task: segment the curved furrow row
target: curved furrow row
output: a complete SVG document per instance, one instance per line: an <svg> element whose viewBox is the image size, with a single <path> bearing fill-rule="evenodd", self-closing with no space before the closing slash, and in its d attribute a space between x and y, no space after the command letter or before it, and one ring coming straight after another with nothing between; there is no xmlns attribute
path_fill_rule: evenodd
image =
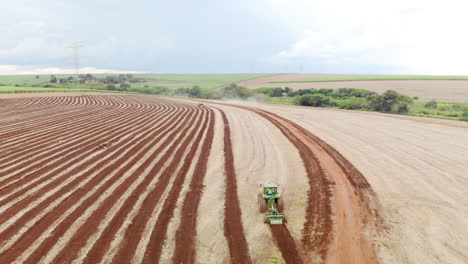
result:
<svg viewBox="0 0 468 264"><path fill-rule="evenodd" d="M230 254L230 259L232 263L252 263L249 254L248 246L244 232L241 217L241 212L237 188L237 179L234 163L234 157L232 147L230 128L229 122L224 112L220 109L218 109L221 113L224 124L224 138L225 174L226 178L225 193L225 204L224 227L224 233L227 240Z"/></svg>
<svg viewBox="0 0 468 264"><path fill-rule="evenodd" d="M15 160L15 156L22 155L27 152L29 157L23 155L23 159L28 158L35 153L35 149L43 152L51 148L58 148L63 142L70 143L84 136L89 136L89 131L94 131L95 128L99 128L106 129L105 125L123 121L124 122L134 120L131 118L135 113L122 112L118 111L109 111L102 114L85 117L77 119L73 118L73 122L60 126L55 129L49 129L46 131L39 133L36 137L34 133L28 137L20 138L9 146L10 145L2 146L1 147L6 150L0 156L0 160L3 164L0 166L0 170L2 170L8 165L4 159ZM162 106L161 108L155 109L155 111L161 111L168 108L166 106ZM12 157L11 153L16 153ZM149 114L153 112L148 112Z"/></svg>
<svg viewBox="0 0 468 264"><path fill-rule="evenodd" d="M83 189L79 189L78 191L77 189L77 194L80 195L78 194L83 194ZM44 220L41 222L43 225L48 223L50 221L44 221ZM68 202L69 200L70 202L70 199L66 199L68 200L64 200ZM151 137L148 137L147 140L151 139ZM113 165L115 166L119 166L118 162L117 165ZM49 216L52 214L46 214ZM59 215L55 214L53 215L57 215L57 216ZM35 227L38 225L33 226ZM7 251L9 252L12 250ZM140 144L139 147L141 147ZM124 160L126 160L125 158ZM95 182L94 184L96 184ZM61 207L63 207L62 205ZM34 215L33 213L32 215Z"/></svg>
<svg viewBox="0 0 468 264"><path fill-rule="evenodd" d="M123 262L135 260L137 262L158 262L161 255L162 246L166 237L166 233L168 222L173 216L173 214L179 194L185 180L186 175L195 157L195 153L204 134L205 136L208 120L208 114L206 110L202 110L204 113L203 119L199 119L199 129L193 131L191 135L185 139L182 144L182 148L176 152L173 159L169 165L161 175L154 187L148 194L142 204L142 211L132 220L135 224L128 229L123 235L125 235L124 245L120 248L120 252L115 251L108 255L112 256L116 255L113 260L116 262ZM162 194L168 187L172 179L172 187L168 189L164 203L162 203ZM106 256L109 261L113 259ZM155 211L159 208L159 213Z"/></svg>
<svg viewBox="0 0 468 264"><path fill-rule="evenodd" d="M14 160L19 155L24 158L28 158L37 153L37 151L46 151L51 148L55 148L63 142L71 142L93 130L100 127L104 124L115 122L119 120L124 120L129 117L132 113L124 113L112 111L109 111L98 115L86 116L82 118L73 118L72 121L55 129L49 129L46 131L39 132L38 135L32 134L18 139L12 143L1 146L0 147L5 150L0 155L0 162L2 162L2 166L0 166L0 171L6 164L4 159ZM24 156L27 153L29 157Z"/></svg>
<svg viewBox="0 0 468 264"><path fill-rule="evenodd" d="M74 144L73 146L76 150L78 148L87 149L94 148L98 149L101 143L111 143L110 141L106 142L107 138L101 138L97 141L93 141L92 137L96 134L94 131L85 131L82 136L78 138L78 139L75 143L79 143L83 145ZM129 125L133 124L137 121L141 120L148 119L149 116L143 115L136 120L131 116L136 114L134 113L132 114L125 114L118 117L118 120L124 121L114 124L104 125L99 127L99 130L108 130L108 134L113 133L115 129L117 129L125 125ZM58 143L53 153L56 157L60 156L59 151L68 150L67 148L70 143L60 145ZM42 153L41 158L47 158L48 162L49 161L54 159L46 153ZM162 114L167 110L161 109L154 112L147 113L150 114ZM1 170L3 174L7 174L11 172L7 172L3 165ZM79 129L78 123L77 126L72 127L71 133L75 131L72 129ZM28 164L31 165L33 164L33 160L28 160ZM46 144L47 146L54 145L54 142ZM11 161L11 156L7 160ZM35 160L41 160L36 157ZM39 139L43 139L41 136ZM61 138L66 140L67 138ZM4 159L3 162L7 162ZM106 145L105 147L110 147ZM57 139L61 139L60 137Z"/></svg>
<svg viewBox="0 0 468 264"><path fill-rule="evenodd" d="M35 110L31 110L32 116L26 116L20 120L16 119L9 121L1 122L5 124L5 130L2 129L0 136L4 137L11 136L15 136L14 132L18 135L24 131L28 132L29 129L36 128L47 127L56 124L60 124L60 121L72 117L78 113L87 112L96 112L96 109L84 109L81 107L72 107L74 108L62 109L59 111L55 108L48 109L47 111L44 111L37 115L39 118L34 117Z"/></svg>
<svg viewBox="0 0 468 264"><path fill-rule="evenodd" d="M182 218L175 235L175 249L173 257L173 263L195 263L196 257L195 245L196 241L196 232L198 209L203 191L203 184L206 173L209 156L213 142L214 132L214 113L210 108L210 124L204 141L203 142L201 152L194 171L190 185L182 207ZM162 226L168 226L169 216L167 221L162 223ZM183 181L180 182L182 183L173 185L180 189L181 188L176 186L182 186ZM175 207L176 196L174 195L173 202ZM180 190L176 190L175 192L179 197Z"/></svg>
<svg viewBox="0 0 468 264"><path fill-rule="evenodd" d="M134 191L138 186L142 186L142 181L153 175L142 176L138 169L142 169L139 165L137 170L129 174L128 172L130 168L134 167L137 160L152 160L147 156L152 155L152 156L159 155L161 151L168 150L176 147L181 138L181 133L173 126L169 135L165 136L164 142L158 146L154 152L150 151L154 147L152 143L149 144L142 150L129 162L117 172L115 176L106 183L109 187L108 191L103 195L99 192L93 193L84 203L90 204L87 208L80 206L68 217L54 229L53 234L63 233L63 236L47 237L44 243L35 251L46 252L50 252L47 256L44 261L50 263L68 263L75 258L80 249L85 250L94 244L101 247L101 244L94 243L97 237L104 227L109 227L108 221L120 218L114 218L123 205L136 198ZM184 122L184 131L190 130L195 118L192 112L190 122ZM86 209L87 213L78 211ZM84 220L75 221L77 217ZM93 200L97 201L91 205ZM123 177L126 173L128 177ZM87 215L85 220L83 215ZM31 263L35 263L34 258ZM101 221L100 225L96 224ZM28 263L32 259L28 259Z"/></svg>
<svg viewBox="0 0 468 264"><path fill-rule="evenodd" d="M58 124L45 127L42 130L33 128L30 133L8 139L2 140L3 144L0 145L5 151L3 157L7 155L7 150L16 153L22 149L30 150L36 146L45 144L50 145L54 144L56 139L59 139L65 135L69 138L67 132L77 129L83 130L85 125L100 125L109 123L111 118L123 118L130 114L123 111L108 111L102 112L90 112L74 116L72 115L66 118L63 122L59 122Z"/></svg>
<svg viewBox="0 0 468 264"><path fill-rule="evenodd" d="M112 140L116 140L116 144L110 148L105 148L102 150L98 150L99 153L95 154L96 152L95 148L85 152L86 149L78 149L81 154L70 153L68 154L69 158L64 157L57 161L59 164L46 167L48 170L47 174L40 170L36 171L19 178L11 180L15 184L11 187L5 186L0 190L0 194L9 194L11 196L0 199L0 206L14 199L14 197L21 193L30 192L54 179L55 175L59 175L64 172L71 169L81 168L85 165L81 164L93 164L89 162L95 159L106 155L115 149L126 143L131 139L130 135L138 135L145 132L148 129L161 122L165 122L169 117L157 119L165 113L164 111L149 115L145 118L134 118L134 122L127 123L129 122L119 124L114 127L115 133L107 133L103 141ZM114 139L117 138L115 137L124 139L119 141ZM110 132L111 130L107 131L105 130L101 133ZM132 127L138 128L133 130ZM141 127L137 127L140 125L144 125Z"/></svg>
<svg viewBox="0 0 468 264"><path fill-rule="evenodd" d="M105 168L105 164L112 164L112 161L116 159L121 162L125 162L124 158L129 152L126 147L130 147L130 150L134 149L134 145L139 142L140 138L132 139L116 151L106 156L96 157L88 162L70 171L60 179L54 181L38 191L33 196L21 201L22 202L15 206L23 209L21 210L14 208L10 211L6 211L1 216L5 223L0 226L2 231L9 227L7 224L16 223L19 218L24 216L26 217L35 216L38 212L42 213L48 210L43 209L50 204L67 198L70 193L82 190L83 186L91 181L95 184L99 183L100 177L106 176L109 171L115 167L110 166ZM170 124L166 122L166 124L162 124L161 129L163 129L157 133L164 133ZM24 221L27 218L20 218ZM177 115L173 118L179 118Z"/></svg>
<svg viewBox="0 0 468 264"><path fill-rule="evenodd" d="M173 188L177 186L183 187L177 180L177 178L184 177L187 171L186 166L180 166L180 160L189 166L193 157L193 153L187 151L188 147L197 148L200 136L196 137L197 133L199 135L203 134L206 127L206 114L203 110L199 112L204 116L199 116L196 125L191 128L190 134L185 133L185 137L176 150L175 145L168 149L164 154L160 161L152 167L148 174L153 175L160 173L159 177L148 177L133 191L132 196L139 196L137 200L127 200L120 209L117 216L108 224L98 240L94 244L87 252L79 255L87 255L83 263L92 263L105 257L105 262L114 259L114 262L125 263L130 263L134 254L134 250L141 239L143 229L149 221L152 212L169 184L166 180L170 180L175 177L172 183ZM158 218L167 216L173 208L167 208ZM162 161L169 162L164 169L160 169ZM170 192L167 196L166 201L174 199ZM156 241L164 241L164 237L158 236ZM152 258L153 262L157 262L157 259ZM126 223L131 222L133 225L127 225ZM119 248L123 253L118 252Z"/></svg>
<svg viewBox="0 0 468 264"><path fill-rule="evenodd" d="M1 171L1 173L6 176L0 176L1 182L0 195L5 192L2 190L11 182L23 179L29 181L33 178L35 174L42 174L47 173L54 169L58 169L61 165L63 167L63 161L72 158L79 160L80 156L77 156L72 152L79 149L82 153L81 157L85 157L101 149L105 149L118 142L119 138L118 136L123 137L129 133L129 132L124 129L127 125L129 127L136 122L139 122L136 124L144 124L145 120L151 120L151 116L144 116L146 117L135 118L129 123L121 123L107 128L105 132L107 132L105 137L100 136L100 134L92 134L91 137L82 137L70 147L71 146L61 146L53 151L52 153L44 153L27 162L25 167L18 163L18 168L11 168ZM34 174L30 174L24 173L26 170L30 172L34 170ZM164 112L160 113L154 113L161 116ZM104 147L100 144L109 144Z"/></svg>
<svg viewBox="0 0 468 264"><path fill-rule="evenodd" d="M376 263L375 250L367 237L365 226L371 216L379 219L379 215L373 215L369 207L370 200L373 196L373 192L363 175L348 161L333 148L303 128L289 120L267 111L249 107L242 107L259 114L274 124L297 148L304 162L309 180L310 189L306 211L306 221L304 225L302 243L306 257L311 258L316 254L320 255L325 262L342 263L351 259L364 263ZM279 241L284 241L285 235L275 237L280 247Z"/></svg>
<svg viewBox="0 0 468 264"><path fill-rule="evenodd" d="M44 112L49 111L53 109L57 109L58 108L54 105L39 105L35 107L27 106L20 106L13 104L10 105L1 107L2 110L0 114L0 118L4 119L13 120L21 120L20 118L26 119L30 117L33 117L40 118L44 116L40 115ZM30 119L30 121L35 122L35 119ZM71 106L68 108L72 108L76 106Z"/></svg>

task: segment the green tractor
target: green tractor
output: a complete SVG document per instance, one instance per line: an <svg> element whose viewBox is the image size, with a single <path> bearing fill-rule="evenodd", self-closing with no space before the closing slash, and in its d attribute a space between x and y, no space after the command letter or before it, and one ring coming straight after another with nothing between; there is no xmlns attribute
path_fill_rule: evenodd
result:
<svg viewBox="0 0 468 264"><path fill-rule="evenodd" d="M265 213L264 222L268 224L283 224L285 221L285 215L279 212L283 210L283 201L280 197L280 194L278 192L278 184L270 183L266 183L262 185L259 185L263 187L263 192L258 194L259 209L261 213Z"/></svg>

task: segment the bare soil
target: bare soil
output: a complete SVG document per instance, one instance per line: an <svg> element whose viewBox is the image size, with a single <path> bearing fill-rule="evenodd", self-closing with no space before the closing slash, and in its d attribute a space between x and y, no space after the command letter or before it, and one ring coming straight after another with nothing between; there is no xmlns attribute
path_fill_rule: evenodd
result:
<svg viewBox="0 0 468 264"><path fill-rule="evenodd" d="M468 259L468 241L468 204L465 191L468 187L468 122L433 119L354 111L335 110L306 107L243 103L241 104L268 110L300 125L332 146L351 162L365 177L378 197L379 204L371 205L382 212L384 229L374 242L380 249L378 257L381 263L466 263Z"/></svg>
<svg viewBox="0 0 468 264"><path fill-rule="evenodd" d="M0 100L0 123L5 130L0 132L0 251L0 258L6 263L122 262L203 263L466 263L468 230L466 194L468 169L468 123L363 112L237 102L226 104L207 102L203 108L188 100L129 95L86 95L75 96L15 98ZM280 226L265 226L255 198L265 182L278 182L284 202L287 224Z"/></svg>

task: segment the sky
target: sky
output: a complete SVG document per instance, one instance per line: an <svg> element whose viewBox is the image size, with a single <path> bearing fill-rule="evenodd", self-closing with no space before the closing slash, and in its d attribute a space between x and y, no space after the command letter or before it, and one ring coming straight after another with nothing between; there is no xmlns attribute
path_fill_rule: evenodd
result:
<svg viewBox="0 0 468 264"><path fill-rule="evenodd" d="M328 0L324 1L302 0L173 0L169 1L153 0L35 0L2 1L2 15L0 19L0 74L27 73L31 74L73 72L74 64L72 44L78 41L83 45L79 50L80 72L131 72L168 73L279 73L285 72L302 73L404 74L439 74L468 75L468 34L466 34L468 1L462 0L404 0L381 1L371 0Z"/></svg>

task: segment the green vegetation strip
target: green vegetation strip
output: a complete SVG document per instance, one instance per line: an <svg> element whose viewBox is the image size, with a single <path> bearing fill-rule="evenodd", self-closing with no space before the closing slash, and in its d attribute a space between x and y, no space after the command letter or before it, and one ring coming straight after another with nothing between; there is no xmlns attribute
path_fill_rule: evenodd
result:
<svg viewBox="0 0 468 264"><path fill-rule="evenodd" d="M143 83L135 83L133 87L140 88L146 85L151 86L162 86L169 88L191 87L196 85L204 89L211 89L231 84L236 82L263 77L273 75L268 73L264 74L131 74L134 79L138 80L139 79L146 81ZM53 76L57 79L66 79L70 77L75 77L75 75L69 75L57 74L55 75L0 75L0 84L13 86L18 85L23 86L44 85L48 84ZM118 76L121 74L93 74L92 76L97 79L104 79L109 76Z"/></svg>
<svg viewBox="0 0 468 264"><path fill-rule="evenodd" d="M416 97L412 97L392 91L388 91L382 94L367 90L351 88L329 89L303 89L295 91L287 87L251 89L233 84L242 80L258 78L270 74L129 74L112 75L102 74L95 75L87 74L78 76L64 75L36 75L0 76L0 93L51 92L94 92L133 93L163 96L185 97L209 99L223 99L252 100L272 103L346 109L351 110L372 111L430 117L468 121L468 103L448 103L432 101L428 102L421 101ZM468 76L373 75L358 75L345 78L354 78L354 80L377 80L375 78L399 80L406 79L410 80L419 79L464 79L468 80ZM324 79L331 81L346 77ZM323 81L323 79L314 79L314 81Z"/></svg>
<svg viewBox="0 0 468 264"><path fill-rule="evenodd" d="M312 78L299 80L275 81L270 83L290 83L313 82L330 82L351 81L368 81L391 80L468 80L468 76L454 76L448 75L444 76L440 75L441 76L433 75L352 75L348 76L333 77L317 78Z"/></svg>

